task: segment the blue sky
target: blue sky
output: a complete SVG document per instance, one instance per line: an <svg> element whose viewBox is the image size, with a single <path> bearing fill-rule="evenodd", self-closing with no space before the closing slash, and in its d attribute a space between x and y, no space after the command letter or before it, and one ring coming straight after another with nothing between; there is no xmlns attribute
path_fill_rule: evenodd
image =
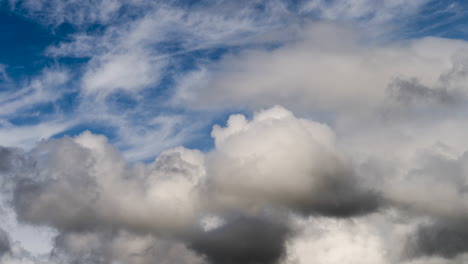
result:
<svg viewBox="0 0 468 264"><path fill-rule="evenodd" d="M338 23L352 21L359 27L375 32L377 41L410 39L431 36L465 39L464 29L466 4L461 1L416 1L412 10L397 5L385 15L384 2L379 2L362 10L357 9L341 10L339 1L315 1L313 5L305 1L287 1L230 3L206 1L168 1L151 3L101 2L102 8L96 10L91 2L3 1L1 7L2 35L0 62L2 66L2 100L5 109L2 114L2 130L23 132L4 135L1 143L11 146L31 147L37 140L78 134L85 130L106 135L113 143L135 155L134 160L152 159L164 148L182 144L207 150L213 147L208 133L212 124L224 119L231 112L249 110L242 106L210 111L198 111L179 103L170 103L179 88L179 80L203 68L216 71L212 65L225 56L235 56L245 50L275 49L300 37L292 28L319 21ZM119 71L141 61L139 56L145 57L139 73L129 73L127 78L136 78L120 84L111 75L113 70ZM140 146L147 144L128 139L134 135L146 135L155 145L151 151L139 151ZM114 65L106 64L107 60L118 60ZM271 36L255 39L262 34Z"/></svg>
<svg viewBox="0 0 468 264"><path fill-rule="evenodd" d="M12 170L0 171L0 186L6 186L0 204L6 215L0 225L16 248L7 252L6 263L47 263L54 247L62 259L93 263L76 257L83 251L96 258L89 248L75 249L70 241L92 239L100 241L110 237L117 248L119 241L137 241L156 249L162 244L176 242L186 247L188 263L199 263L198 255L204 256L211 263L219 261L218 256L207 249L199 249L192 238L180 238L171 231L177 227L146 223L152 216L121 206L138 215L137 221L111 211L125 203L116 191L127 193L129 201L138 200L152 213L171 215L171 211L156 211L165 206L148 198L173 200L192 195L187 185L206 186L224 203L213 205L202 199L196 210L189 206L184 209L197 211L197 220L186 220L213 227L247 222L267 221L276 232L276 223L257 208L272 208L289 228L305 228L309 222L319 223L317 229L301 232L282 246L297 255L297 263L333 263L322 249L335 246L337 255L349 260L361 259L364 245L357 243L352 255L341 247L356 236L374 246L371 263L461 263L468 258L468 248L430 250L436 246L407 238L408 232L421 239L427 230L444 230L448 224L466 218L454 212L466 210L465 154L468 149L466 117L468 97L468 2L460 0L263 0L243 1L207 0L192 1L98 0L0 0L0 145L12 153ZM297 205L303 190L277 175L297 175L310 170L318 174L324 171L351 171L352 179L341 183L347 186L344 196L369 188L380 194L390 207L358 219L350 232L333 222L338 218L307 203ZM88 218L96 222L93 231L79 232L66 223L69 211L53 199L69 184L84 185L88 176L99 179L92 183L105 199L92 208ZM20 188L25 179L35 183L40 197L37 207L58 213L51 218L21 204ZM413 256L399 248L385 255L377 245L388 248L393 241L416 243ZM107 247L96 255L124 263L130 260ZM173 191L175 198L148 182L154 175L174 182L156 182ZM440 195L435 195L441 204L429 200L424 190L444 185ZM393 228L396 237L382 238L381 227ZM457 235L468 232L456 224L447 229ZM312 188L320 205L328 195ZM285 207L295 216L286 220L279 216ZM80 194L67 198L73 206L82 201ZM331 236L326 239L307 237L323 231ZM127 178L132 178L129 190L121 189ZM307 254L307 248L323 252L314 256ZM178 178L179 172L191 179L188 183ZM115 226L116 230L99 229L107 224ZM393 221L393 213L407 222ZM0 263L2 259L2 235L0 231ZM237 179L245 185L232 182L229 177ZM114 184L109 175L118 175ZM261 176L269 172L272 180ZM299 182L307 179L291 176ZM184 263L170 259L167 263ZM67 163L76 158L76 165Z"/></svg>

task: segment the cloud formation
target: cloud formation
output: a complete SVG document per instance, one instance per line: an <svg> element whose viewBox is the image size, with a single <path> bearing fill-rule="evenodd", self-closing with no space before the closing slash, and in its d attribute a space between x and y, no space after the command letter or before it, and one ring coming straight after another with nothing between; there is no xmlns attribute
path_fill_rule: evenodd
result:
<svg viewBox="0 0 468 264"><path fill-rule="evenodd" d="M468 259L464 222L468 219L467 196L467 65L465 33L460 37L462 23L453 25L468 9L461 1L370 1L366 0L232 1L152 1L130 0L71 1L12 1L0 4L7 15L6 28L18 24L34 33L38 26L49 40L31 55L14 54L24 65L0 63L0 260L6 264L184 263L189 264L299 264L303 263L436 264L466 263ZM49 229L50 246L30 248L41 229ZM19 43L13 43L17 50L27 50Z"/></svg>
<svg viewBox="0 0 468 264"><path fill-rule="evenodd" d="M336 145L334 133L325 125L304 119L298 119L292 113L278 106L256 113L251 121L246 120L244 115L234 115L230 117L225 128L215 126L212 132L215 142L215 149L208 157L208 173L213 175L212 182L213 188L220 201L246 207L255 207L263 204L282 205L307 214L312 213L325 214L335 216L348 216L374 211L379 205L379 196L370 190L363 190L359 184L353 169Z"/></svg>
<svg viewBox="0 0 468 264"><path fill-rule="evenodd" d="M15 157L21 164L11 179L13 186L12 204L20 221L29 224L50 226L61 233L56 239L57 250L65 252L72 251L73 255L92 258L91 262L101 263L96 258L113 259L113 253L108 257L103 253L113 249L98 250L100 255L96 256L88 246L94 241L99 245L102 236L118 240L123 231L128 236L136 236L139 240L143 234L155 238L159 236L185 245L213 263L273 263L281 257L290 228L286 225L289 211L303 215L323 215L335 217L352 217L376 211L381 204L381 198L376 191L360 184L351 164L336 145L333 132L325 125L296 117L286 109L278 106L257 112L249 122L244 115L231 115L225 127L215 126L212 132L215 142L215 149L205 154L199 151L180 147L162 152L154 162L147 164L128 164L116 148L108 143L105 137L86 132L76 137L44 141L28 152ZM212 214L219 216L223 222L209 230L202 230L201 219ZM75 249L66 241L76 241L77 245L84 244L86 253L73 253ZM267 217L265 211L273 210L277 216ZM1 159L6 164L12 158L6 154ZM127 256L117 256L123 260Z"/></svg>

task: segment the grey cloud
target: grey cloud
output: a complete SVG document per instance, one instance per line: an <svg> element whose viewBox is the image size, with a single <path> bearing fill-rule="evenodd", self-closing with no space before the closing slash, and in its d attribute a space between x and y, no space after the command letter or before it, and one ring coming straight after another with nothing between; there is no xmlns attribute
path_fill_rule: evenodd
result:
<svg viewBox="0 0 468 264"><path fill-rule="evenodd" d="M204 259L189 249L182 243L175 241L159 239L147 234L136 234L123 231L108 231L96 230L91 232L69 232L60 234L55 240L55 247L51 254L51 260L57 263L94 264L120 263L137 264L151 264L156 263L179 264L200 264L204 263Z"/></svg>
<svg viewBox="0 0 468 264"><path fill-rule="evenodd" d="M11 149L4 147L0 147L0 173L3 172L7 171L11 168L12 164L11 165L12 160L12 158L11 160L13 154Z"/></svg>
<svg viewBox="0 0 468 264"><path fill-rule="evenodd" d="M31 163L29 174L21 175L17 178L12 203L20 220L27 223L53 226L59 229L80 229L92 226L96 221L93 205L100 192L95 180L89 173L89 168L95 162L87 149L80 147L68 137L60 140L54 140L40 144L31 154L35 158L35 162Z"/></svg>
<svg viewBox="0 0 468 264"><path fill-rule="evenodd" d="M216 146L209 154L180 147L163 152L154 162L129 164L115 147L108 143L105 137L87 132L75 137L44 141L23 156L28 160L12 179L15 183L12 203L20 221L36 225L48 225L61 233L55 241L54 257L63 263L107 263L118 260L127 263L149 263L168 252L177 252L167 258L173 259L174 255L187 256L187 264L194 259L219 264L258 263L270 264L279 262L287 253L286 249L289 237L294 235L288 221L291 215L306 218L322 217L341 221L345 218L358 221L391 205L401 208L408 204L415 205L411 210L424 211L426 205L419 200L410 200L411 196L398 195L397 190L406 193L399 182L395 189L388 185L388 190L366 180L340 147L331 128L323 124L300 118L280 106L256 112L250 121L244 115L232 115L225 127L215 126L212 133ZM196 228L207 213L220 214L226 221L218 227L205 232ZM265 211L286 214L279 218L263 215ZM445 166L430 162L442 170L426 169L436 174L445 170ZM420 190L419 182L408 185ZM408 197L408 200L398 201L395 197ZM234 212L225 217L225 211ZM185 259L175 261L184 264Z"/></svg>
<svg viewBox="0 0 468 264"><path fill-rule="evenodd" d="M408 241L407 243L408 253L409 257L434 256L438 256L451 259L463 253L468 252L468 229L464 223L457 222L441 221L437 221L434 223L420 225L416 231Z"/></svg>
<svg viewBox="0 0 468 264"><path fill-rule="evenodd" d="M98 195L95 191L95 186L85 188L81 182L79 186L77 183L59 182L51 180L44 181L39 183L29 180L22 180L17 183L14 193L13 203L15 210L19 217L20 221L27 223L39 225L48 225L63 230L79 230L92 228L99 223L94 215L96 215L92 206L95 201L95 196Z"/></svg>
<svg viewBox="0 0 468 264"><path fill-rule="evenodd" d="M452 63L452 67L446 72L440 75L439 79L442 85L452 87L462 88L466 89L466 81L468 77L468 58L466 55L466 49L463 49L453 56Z"/></svg>
<svg viewBox="0 0 468 264"><path fill-rule="evenodd" d="M463 102L463 94L457 91L449 90L445 87L431 88L421 84L418 80L414 78L408 79L396 78L389 86L388 90L391 97L395 99L398 102L408 105L425 103L425 104L429 103L450 106L452 106Z"/></svg>
<svg viewBox="0 0 468 264"><path fill-rule="evenodd" d="M152 232L176 230L191 223L197 212L197 197L196 186L204 172L201 168L202 157L200 153L182 148L166 151L153 163L147 165L141 164L129 166L117 150L105 141L104 137L96 136L89 133L85 133L74 139L66 138L44 142L30 152L34 162L29 172L17 178L12 202L20 221L32 224L46 225L62 230L72 231L89 230L97 227L114 226L140 231Z"/></svg>
<svg viewBox="0 0 468 264"><path fill-rule="evenodd" d="M10 250L11 246L10 247L10 243L8 235L4 230L0 228L0 258L6 253Z"/></svg>
<svg viewBox="0 0 468 264"><path fill-rule="evenodd" d="M10 180L15 174L19 174L23 173L26 168L30 167L31 161L24 151L18 148L4 147L0 146L0 184L8 184L8 180Z"/></svg>
<svg viewBox="0 0 468 264"><path fill-rule="evenodd" d="M375 212L381 205L380 195L370 188L362 186L351 165L335 144L333 132L325 125L296 117L284 108L278 106L257 113L252 121L247 121L242 115L233 115L225 128L215 127L213 133L216 143L216 149L207 154L194 150L180 148L164 151L153 163L129 165L116 148L107 142L105 138L87 132L74 138L66 138L44 141L27 154L31 160L15 179L12 203L20 221L32 224L45 225L64 231L82 231L109 226L141 232L175 234L186 229L206 212L219 210L260 211L267 207L289 209L305 214L314 214L338 217L348 217Z"/></svg>
<svg viewBox="0 0 468 264"><path fill-rule="evenodd" d="M431 153L427 151L419 155L418 159L414 160L410 169L403 175L397 178L389 178L385 184L384 195L389 203L410 213L424 216L433 217L447 221L466 221L468 217L466 201L467 201L468 187L466 175L467 171L468 157L468 153L464 153L458 157L451 157L438 153Z"/></svg>
<svg viewBox="0 0 468 264"><path fill-rule="evenodd" d="M263 217L239 216L230 220L220 227L209 231L199 231L189 243L190 247L201 254L206 256L211 263L216 264L237 264L241 263L250 264L269 264L276 263L285 254L285 242L290 231L288 227L283 223Z"/></svg>
<svg viewBox="0 0 468 264"><path fill-rule="evenodd" d="M411 218L421 217L425 219L408 234L403 257L411 260L430 257L450 259L449 264L457 258L468 252L468 229L465 224L468 219L466 200L468 192L467 176L468 152L456 157L427 150L419 154L419 157L412 162L412 169L408 170L406 175L398 180L394 179L386 184L386 197L393 206L403 211L406 219L409 223Z"/></svg>
<svg viewBox="0 0 468 264"><path fill-rule="evenodd" d="M363 215L377 211L385 205L384 199L378 191L372 190L367 190L359 185L358 179L353 179L353 181L342 180L328 181L323 188L323 193L318 194L316 198L298 204L296 207L299 212L305 214L314 214L335 217L344 218Z"/></svg>

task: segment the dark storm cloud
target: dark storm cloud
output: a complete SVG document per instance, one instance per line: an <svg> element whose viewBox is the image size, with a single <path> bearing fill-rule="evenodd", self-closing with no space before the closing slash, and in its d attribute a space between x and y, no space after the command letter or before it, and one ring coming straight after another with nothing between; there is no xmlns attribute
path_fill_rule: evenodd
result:
<svg viewBox="0 0 468 264"><path fill-rule="evenodd" d="M292 209L301 214L306 215L319 215L340 218L346 218L356 216L360 216L375 212L382 208L385 204L385 200L378 191L373 189L369 186L363 186L361 180L350 167L336 173L324 178L321 183L320 188L310 195L310 199L296 202L292 205Z"/></svg>
<svg viewBox="0 0 468 264"><path fill-rule="evenodd" d="M465 223L446 221L439 221L434 223L420 225L414 234L408 241L408 254L410 257L431 256L438 256L446 258L453 258L462 253L468 252L468 228Z"/></svg>
<svg viewBox="0 0 468 264"><path fill-rule="evenodd" d="M196 234L189 243L190 247L206 257L213 264L272 264L279 260L284 253L285 249L285 241L290 231L288 227L281 223L273 220L261 217L238 216L217 229L205 232L201 231Z"/></svg>
<svg viewBox="0 0 468 264"><path fill-rule="evenodd" d="M0 229L0 257L4 254L8 252L10 249L10 244L9 239L7 234L4 230Z"/></svg>
<svg viewBox="0 0 468 264"><path fill-rule="evenodd" d="M383 206L384 202L383 198L376 191L364 190L355 190L351 187L346 185L332 186L331 189L325 189L320 198L310 203L299 204L296 208L300 213L306 214L311 214L342 218L365 215L377 211Z"/></svg>

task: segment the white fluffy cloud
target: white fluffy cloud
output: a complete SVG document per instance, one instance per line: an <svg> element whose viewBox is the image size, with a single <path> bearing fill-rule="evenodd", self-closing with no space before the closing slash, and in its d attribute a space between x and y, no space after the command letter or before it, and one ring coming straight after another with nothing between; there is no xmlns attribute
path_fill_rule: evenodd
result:
<svg viewBox="0 0 468 264"><path fill-rule="evenodd" d="M352 168L335 143L334 133L325 125L304 119L296 118L291 112L281 107L277 106L270 109L258 112L254 116L250 122L242 115L232 115L229 119L225 128L215 126L212 132L215 142L215 150L210 153L207 161L212 187L221 203L231 203L238 206L255 207L263 205L277 204L307 212L315 212L335 215L346 214L355 214L375 209L378 205L377 198L356 186L356 179Z"/></svg>

